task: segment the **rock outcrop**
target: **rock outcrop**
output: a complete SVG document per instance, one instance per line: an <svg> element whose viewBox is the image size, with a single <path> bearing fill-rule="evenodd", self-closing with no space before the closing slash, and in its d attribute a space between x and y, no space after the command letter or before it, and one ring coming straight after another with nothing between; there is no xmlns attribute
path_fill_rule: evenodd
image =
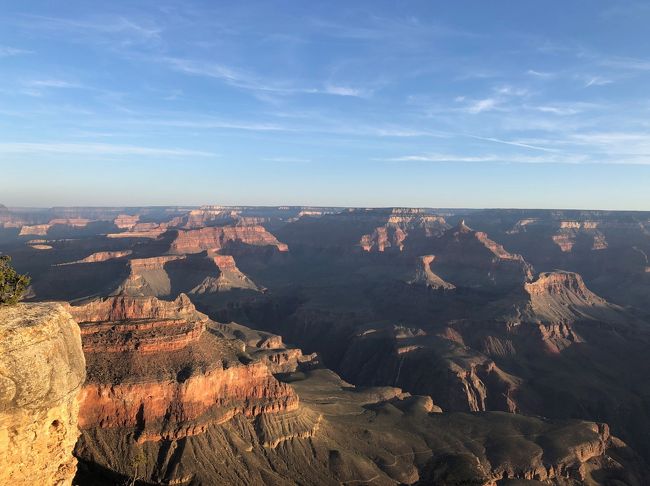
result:
<svg viewBox="0 0 650 486"><path fill-rule="evenodd" d="M262 226L256 225L252 226L230 226L208 227L192 230L177 230L170 248L170 253L183 254L199 253L203 251L210 250L216 251L221 249L229 243L241 243L254 246L271 246L276 247L278 251L283 252L289 251L287 245L278 241L277 238L270 233Z"/></svg>
<svg viewBox="0 0 650 486"><path fill-rule="evenodd" d="M482 411L493 410L516 411L517 407L513 397L519 384L519 380L500 369L491 359L445 336L428 334L421 330L393 326L382 329L367 329L356 334L350 341L340 366L343 375L356 382L378 385L391 384L418 394L431 396L444 410Z"/></svg>
<svg viewBox="0 0 650 486"><path fill-rule="evenodd" d="M136 215L120 214L112 221L117 228L122 229L130 230L138 223L140 216Z"/></svg>
<svg viewBox="0 0 650 486"><path fill-rule="evenodd" d="M251 419L268 414L287 413L298 410L300 400L290 387L274 378L265 360L251 359L245 343L237 339L224 337L218 325L197 311L185 295L168 302L151 297L134 297L122 295L93 301L84 305L70 306L70 311L79 321L88 367L88 379L81 392L79 422L83 434L76 450L80 458L93 461L108 461L109 457L97 458L91 445L96 441L111 441L118 434L125 438L129 455L147 441L156 445L159 454L163 454L169 442L203 434L212 427L226 423L239 416ZM103 467L114 468L120 473L131 475L132 464L124 460L115 464L100 462Z"/></svg>
<svg viewBox="0 0 650 486"><path fill-rule="evenodd" d="M122 250L118 251L106 251L96 252L82 259L71 262L63 263L57 265L69 265L87 263L95 263L107 261L109 260L122 258L128 256L132 254L132 250Z"/></svg>
<svg viewBox="0 0 650 486"><path fill-rule="evenodd" d="M111 293L115 295L122 294L136 296L168 296L171 292L171 283L170 278L164 267L170 262L185 258L185 255L166 255L164 256L133 259L129 260L129 274L126 280L120 284L118 288Z"/></svg>
<svg viewBox="0 0 650 486"><path fill-rule="evenodd" d="M414 278L408 283L417 283L426 285L426 286L435 290L451 290L457 288L453 284L444 280L433 272L431 269L431 265L435 259L435 255L426 255L419 258L419 265Z"/></svg>
<svg viewBox="0 0 650 486"><path fill-rule="evenodd" d="M622 317L620 308L611 304L588 289L580 275L574 272L557 271L541 273L535 281L525 283L524 288L530 299L530 311L527 317L534 321L549 323L573 322L580 319L620 321Z"/></svg>
<svg viewBox="0 0 650 486"><path fill-rule="evenodd" d="M197 286L190 291L191 294L206 294L236 289L243 289L257 291L261 290L256 284L237 267L233 256L227 255L220 255L215 253L208 254L208 258L211 258L218 270L219 276L208 276Z"/></svg>
<svg viewBox="0 0 650 486"><path fill-rule="evenodd" d="M390 248L403 252L407 238L414 240L416 245L426 239L440 236L449 226L442 216L427 214L417 209L393 209L387 216L386 222L381 226L376 227L373 232L362 236L360 242L361 248L365 251L376 251L383 252Z"/></svg>
<svg viewBox="0 0 650 486"><path fill-rule="evenodd" d="M446 280L452 280L456 286L473 287L496 287L503 288L520 286L524 282L532 279L532 266L526 262L521 255L508 252L503 246L490 239L486 233L472 230L462 220L457 226L448 230L439 238L431 242L436 257L431 266L431 270Z"/></svg>
<svg viewBox="0 0 650 486"><path fill-rule="evenodd" d="M84 218L58 218L56 219L52 219L48 224L26 225L22 226L20 231L19 236L33 235L38 236L45 236L53 226L60 225L75 228L82 228L88 225L92 221Z"/></svg>
<svg viewBox="0 0 650 486"><path fill-rule="evenodd" d="M584 235L592 239L591 250L601 250L608 247L605 237L598 229L599 223L595 221L561 221L556 234L552 236L553 241L558 245L563 252L571 252L578 238Z"/></svg>
<svg viewBox="0 0 650 486"><path fill-rule="evenodd" d="M77 462L71 453L79 435L77 424L79 405L77 396L85 378L85 363L78 326L62 305L53 303L22 304L12 307L0 307L0 464L0 483L15 486L39 484L63 486L72 484Z"/></svg>

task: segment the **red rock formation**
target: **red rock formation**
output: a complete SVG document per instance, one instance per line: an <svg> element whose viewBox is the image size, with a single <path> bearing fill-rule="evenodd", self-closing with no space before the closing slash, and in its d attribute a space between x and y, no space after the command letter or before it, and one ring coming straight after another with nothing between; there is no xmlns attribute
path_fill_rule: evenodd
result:
<svg viewBox="0 0 650 486"><path fill-rule="evenodd" d="M76 320L83 323L98 322L122 321L144 319L170 319L193 315L197 312L187 295L181 294L175 301L166 301L153 298L141 298L123 295L94 300L80 306L71 306L70 310ZM203 318L207 320L207 316L199 314Z"/></svg>
<svg viewBox="0 0 650 486"><path fill-rule="evenodd" d="M423 238L430 238L439 236L449 227L443 217L434 215L424 214L422 210L412 209L393 209L387 218L386 223L378 227L370 234L363 235L360 241L360 245L364 251L378 251L382 252L391 247L403 251L406 239L411 234Z"/></svg>
<svg viewBox="0 0 650 486"><path fill-rule="evenodd" d="M420 265L416 272L416 277L409 283L423 283L427 286L434 289L453 290L451 289L457 288L452 284L442 279L431 270L431 265L435 259L435 255L426 255L419 258L420 261Z"/></svg>
<svg viewBox="0 0 650 486"><path fill-rule="evenodd" d="M120 214L113 221L116 227L123 229L131 229L138 223L140 216L136 215Z"/></svg>
<svg viewBox="0 0 650 486"><path fill-rule="evenodd" d="M288 386L275 380L264 363L259 362L248 365L241 365L226 369L213 369L200 376L191 377L182 382L173 380L150 383L131 383L113 384L89 383L85 385L80 396L81 403L79 424L81 428L132 428L138 430L138 441L155 441L176 439L203 433L208 426L225 422L240 414L250 418L263 414L283 412L298 409L298 398Z"/></svg>
<svg viewBox="0 0 650 486"><path fill-rule="evenodd" d="M107 261L112 259L116 259L131 255L133 250L123 250L121 251L103 251L94 253L82 259L75 261L66 263L58 264L59 265L68 265L84 263L94 263Z"/></svg>
<svg viewBox="0 0 650 486"><path fill-rule="evenodd" d="M51 226L48 224L41 224L37 225L25 225L20 228L19 236L32 235L42 236L46 235L49 230Z"/></svg>
<svg viewBox="0 0 650 486"><path fill-rule="evenodd" d="M526 262L521 255L511 253L505 250L503 246L490 239L486 233L474 231L466 225L463 220L457 226L449 230L432 242L436 257L431 264L431 270L442 277L452 279L456 286L478 287L487 285L494 286L518 286L532 278L532 266Z"/></svg>
<svg viewBox="0 0 650 486"><path fill-rule="evenodd" d="M56 225L61 225L76 228L86 227L91 220L83 218L60 218L58 219L52 219L48 224L26 225L22 226L20 231L19 236L30 235L35 235L42 236L46 235L51 228Z"/></svg>
<svg viewBox="0 0 650 486"><path fill-rule="evenodd" d="M364 251L370 251L375 250L382 252L388 248L393 247L401 251L405 248L403 243L407 236L407 235L401 228L377 227L372 234L362 236L360 244Z"/></svg>
<svg viewBox="0 0 650 486"><path fill-rule="evenodd" d="M476 239L479 241L488 249L498 258L502 260L506 260L523 261L523 257L521 255L509 253L499 244L490 239L486 233L482 232L476 232L475 235Z"/></svg>
<svg viewBox="0 0 650 486"><path fill-rule="evenodd" d="M600 230L601 223L596 221L560 221L555 234L551 237L555 244L558 245L563 252L571 252L573 249L579 237L584 236L590 237L592 241L591 250L601 250L607 248L608 244L604 234Z"/></svg>
<svg viewBox="0 0 650 486"><path fill-rule="evenodd" d="M548 272L540 274L534 282L529 282L524 285L525 290L533 297L547 295L565 297L574 295L589 304L604 303L604 299L599 297L588 289L580 275L572 272Z"/></svg>
<svg viewBox="0 0 650 486"><path fill-rule="evenodd" d="M221 227L208 227L195 230L178 230L170 248L170 252L180 254L197 253L207 250L218 250L224 247L227 243L234 242L239 242L250 245L259 246L275 246L279 251L284 252L288 251L287 245L280 242L262 226L223 226Z"/></svg>
<svg viewBox="0 0 650 486"><path fill-rule="evenodd" d="M164 268L164 265L174 260L184 259L185 255L167 255L157 257L134 259L129 261L130 274L127 278L112 294L122 294L142 296L165 296L170 294L171 290L171 282L167 273Z"/></svg>
<svg viewBox="0 0 650 486"><path fill-rule="evenodd" d="M202 433L210 426L228 421L238 414L249 417L298 409L298 398L290 387L277 381L264 361L258 360L244 365L238 357L243 351L242 341L221 338L205 329L212 323L206 316L197 312L187 297L183 294L171 303L152 298L120 296L97 300L81 306L69 306L70 311L80 323L84 350L88 364L88 380L82 391L79 424L82 429L132 429L140 442L177 439Z"/></svg>
<svg viewBox="0 0 650 486"><path fill-rule="evenodd" d="M234 218L239 214L239 212L222 209L201 208L199 209L190 211L184 216L180 227L187 229L196 229L204 227L216 222L226 222Z"/></svg>
<svg viewBox="0 0 650 486"><path fill-rule="evenodd" d="M233 257L229 255L221 255L214 253L209 253L209 258L212 259L219 271L218 277L210 276L206 277L200 284L190 291L191 294L200 294L211 293L234 289L234 288L247 289L255 291L261 290L250 278L240 271L236 265Z"/></svg>

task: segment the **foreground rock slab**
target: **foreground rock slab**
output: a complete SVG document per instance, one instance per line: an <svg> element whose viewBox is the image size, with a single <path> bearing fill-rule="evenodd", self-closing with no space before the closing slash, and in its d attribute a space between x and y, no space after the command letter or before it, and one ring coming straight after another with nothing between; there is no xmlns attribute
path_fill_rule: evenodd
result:
<svg viewBox="0 0 650 486"><path fill-rule="evenodd" d="M72 484L77 462L72 453L79 434L77 420L79 407L77 396L85 379L85 362L82 350L79 327L62 305L54 303L22 304L12 307L0 307L0 484L17 486L38 484L63 486Z"/></svg>

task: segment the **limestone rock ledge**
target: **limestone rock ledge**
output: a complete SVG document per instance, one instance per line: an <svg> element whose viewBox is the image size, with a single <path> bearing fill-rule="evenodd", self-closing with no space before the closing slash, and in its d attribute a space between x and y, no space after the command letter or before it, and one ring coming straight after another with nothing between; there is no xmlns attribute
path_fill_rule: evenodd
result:
<svg viewBox="0 0 650 486"><path fill-rule="evenodd" d="M71 453L79 435L77 420L79 405L77 396L85 379L85 361L82 349L79 327L62 305L55 303L39 303L35 304L21 304L11 307L0 307L0 465L0 484L10 484L14 486L40 484L61 486L70 485L75 474L77 461Z"/></svg>

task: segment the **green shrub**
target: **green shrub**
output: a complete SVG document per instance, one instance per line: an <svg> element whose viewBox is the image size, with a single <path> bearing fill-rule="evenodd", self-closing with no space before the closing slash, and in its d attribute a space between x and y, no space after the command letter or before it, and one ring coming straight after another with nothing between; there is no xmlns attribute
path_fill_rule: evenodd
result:
<svg viewBox="0 0 650 486"><path fill-rule="evenodd" d="M0 305L14 305L22 299L25 292L30 283L30 278L25 275L18 274L11 265L11 257L7 255L0 255Z"/></svg>

